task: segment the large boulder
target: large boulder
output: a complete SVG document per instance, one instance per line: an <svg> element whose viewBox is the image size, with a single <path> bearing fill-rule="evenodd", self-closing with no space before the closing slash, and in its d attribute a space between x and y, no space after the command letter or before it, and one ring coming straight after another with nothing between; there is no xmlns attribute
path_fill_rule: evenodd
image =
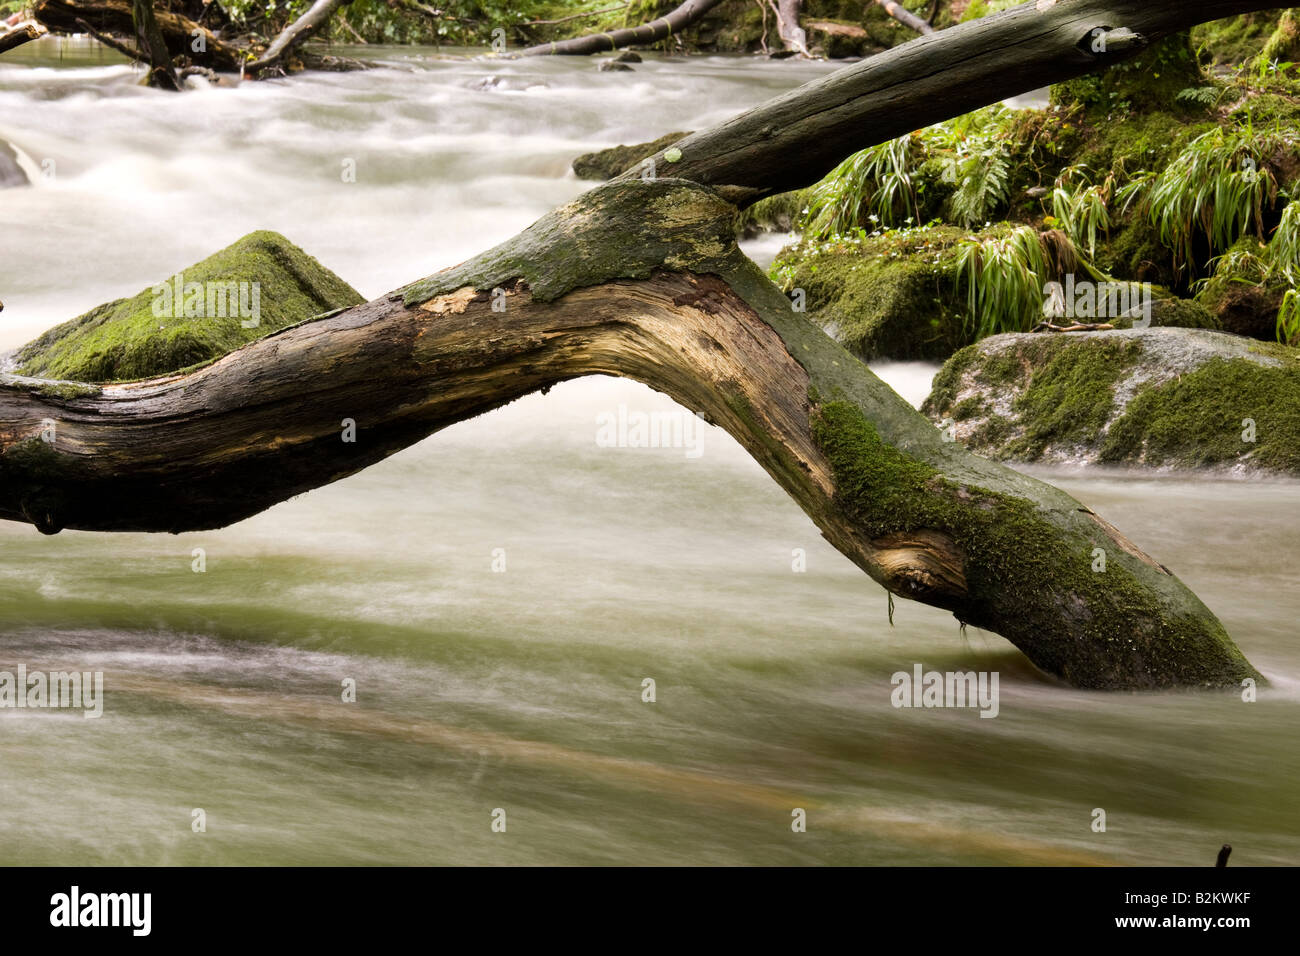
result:
<svg viewBox="0 0 1300 956"><path fill-rule="evenodd" d="M1166 469L1207 468L1241 474L1264 473L1300 475L1300 350L1208 330L1155 327L1082 333L1007 334L987 338L954 354L939 372L922 410L951 436L982 456L1025 462L1138 465Z"/></svg>
<svg viewBox="0 0 1300 956"><path fill-rule="evenodd" d="M97 383L159 376L210 361L269 333L317 315L364 302L358 292L308 254L276 232L258 231L134 296L105 303L50 330L18 350L13 359L17 373L33 377Z"/></svg>
<svg viewBox="0 0 1300 956"><path fill-rule="evenodd" d="M951 262L954 245L965 233L954 227L939 226L821 242L804 240L781 251L772 269L775 276L787 294L802 289L804 306L810 318L861 359L943 359L974 338L967 326L965 298L958 293Z"/></svg>

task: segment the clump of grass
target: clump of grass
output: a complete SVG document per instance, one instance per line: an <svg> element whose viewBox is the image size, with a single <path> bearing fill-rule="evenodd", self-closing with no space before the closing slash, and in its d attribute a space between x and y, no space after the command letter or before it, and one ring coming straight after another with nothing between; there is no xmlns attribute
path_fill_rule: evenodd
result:
<svg viewBox="0 0 1300 956"><path fill-rule="evenodd" d="M1044 280L1049 274L1046 251L1038 232L1029 226L1018 226L1009 231L968 237L959 242L953 266L954 277L968 295L967 331L977 338L1004 332L1027 331L1041 318Z"/></svg>
<svg viewBox="0 0 1300 956"><path fill-rule="evenodd" d="M1267 160L1281 150L1294 147L1294 138L1278 129L1258 133L1249 121L1240 127L1215 127L1192 140L1163 170L1139 174L1116 194L1126 211L1131 203L1156 231L1162 244L1173 251L1178 269L1194 268L1196 243L1203 240L1212 252L1225 252L1242 237L1252 233L1263 239L1266 213L1276 205L1280 185Z"/></svg>
<svg viewBox="0 0 1300 956"><path fill-rule="evenodd" d="M904 136L875 145L852 155L812 188L809 199L805 230L808 236L822 239L849 233L868 219L890 226L916 222L920 215L911 170L912 136Z"/></svg>
<svg viewBox="0 0 1300 956"><path fill-rule="evenodd" d="M1276 339L1283 344L1300 345L1300 200L1292 200L1284 209L1271 238L1267 243L1239 244L1210 261L1211 276L1196 283L1198 291L1203 291L1213 282L1238 282L1253 285L1286 286L1280 302L1276 324Z"/></svg>
<svg viewBox="0 0 1300 956"><path fill-rule="evenodd" d="M927 161L937 160L941 180L953 188L944 205L945 219L969 228L988 222L1008 201L1011 169L1003 124L1007 110L996 105L868 148L846 159L811 190L803 230L808 238L819 240L847 234L870 223L883 228L906 226L921 222L920 169Z"/></svg>
<svg viewBox="0 0 1300 956"><path fill-rule="evenodd" d="M1046 218L1047 225L1063 230L1076 247L1086 247L1089 259L1095 259L1098 234L1108 234L1111 224L1108 201L1114 181L1110 175L1100 184L1091 184L1085 165L1073 165L1065 168L1057 179L1051 195L1052 215Z"/></svg>

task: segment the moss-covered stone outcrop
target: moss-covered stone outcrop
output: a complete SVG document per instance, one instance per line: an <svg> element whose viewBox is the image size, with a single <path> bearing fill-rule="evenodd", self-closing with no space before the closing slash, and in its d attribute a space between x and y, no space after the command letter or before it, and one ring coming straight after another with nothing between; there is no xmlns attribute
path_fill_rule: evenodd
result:
<svg viewBox="0 0 1300 956"><path fill-rule="evenodd" d="M364 302L363 296L311 256L276 232L258 231L134 296L101 304L79 317L59 325L21 348L16 355L17 371L26 376L84 382L124 381L172 373L217 358L269 333L320 314Z"/></svg>
<svg viewBox="0 0 1300 956"><path fill-rule="evenodd" d="M1239 473L1300 474L1300 350L1260 343L1212 331L1155 327L1076 334L1027 334L994 336L955 353L939 373L922 410L970 449L987 457L1025 462L1118 464L1168 468L1212 467Z"/></svg>
<svg viewBox="0 0 1300 956"><path fill-rule="evenodd" d="M771 270L787 294L802 288L807 315L861 359L942 359L972 339L967 329L965 300L957 294L951 266L953 245L964 233L953 226L891 231L880 235L821 243L805 242L784 249Z"/></svg>

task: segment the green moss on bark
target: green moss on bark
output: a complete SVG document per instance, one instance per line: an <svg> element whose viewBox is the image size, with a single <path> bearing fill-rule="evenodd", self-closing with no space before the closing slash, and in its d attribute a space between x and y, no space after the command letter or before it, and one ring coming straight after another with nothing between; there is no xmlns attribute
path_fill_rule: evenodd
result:
<svg viewBox="0 0 1300 956"><path fill-rule="evenodd" d="M928 530L946 533L962 552L969 596L952 607L958 619L979 625L998 619L1001 633L1018 646L1029 646L1038 666L1082 686L1101 688L1183 684L1230 685L1257 674L1217 622L1174 578L1120 550L1082 510L1048 512L1030 501L946 478L937 468L886 443L854 403L833 400L818 407L812 420L813 437L831 464L839 505L872 536ZM1104 572L1092 571L1092 548L1100 546L1111 553Z"/></svg>
<svg viewBox="0 0 1300 956"><path fill-rule="evenodd" d="M656 154L691 134L690 132L671 132L649 142L630 145L620 145L582 155L573 161L572 167L578 178L586 180L608 180L636 167L641 161Z"/></svg>

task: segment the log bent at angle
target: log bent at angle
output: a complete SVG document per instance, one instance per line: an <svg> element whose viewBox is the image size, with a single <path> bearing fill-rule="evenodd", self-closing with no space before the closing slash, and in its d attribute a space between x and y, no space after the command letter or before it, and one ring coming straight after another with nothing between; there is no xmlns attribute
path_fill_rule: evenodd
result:
<svg viewBox="0 0 1300 956"><path fill-rule="evenodd" d="M676 179L608 183L542 219L520 235L464 264L368 303L278 331L191 373L124 385L82 386L5 376L0 382L0 517L36 524L40 530L187 531L227 526L297 494L353 474L436 431L567 379L594 374L624 375L664 392L729 431L807 512L831 543L892 593L950 610L959 620L1003 634L1042 669L1079 686L1103 688L1235 684L1256 674L1209 611L1171 574L1064 492L962 450L803 315L734 246L736 208L705 187ZM1093 551L1100 547L1109 555L1105 573L1092 572ZM357 422L355 444L339 437L343 418ZM505 312L491 307L504 292Z"/></svg>
<svg viewBox="0 0 1300 956"><path fill-rule="evenodd" d="M591 374L623 375L645 383L710 418L734 436L804 509L831 543L892 593L949 610L959 621L1001 633L1042 670L1083 688L1230 686L1259 677L1212 614L1177 578L1090 510L1057 489L964 451L799 312L734 245L736 210L766 195L810 185L852 152L1021 92L1122 62L1146 43L1207 20L1278 6L1261 0L1038 0L1012 10L926 36L785 94L720 126L688 137L653 157L654 167L673 176L647 182L627 173L543 218L513 239L467 262L374 301L283 329L187 374L104 387L0 376L0 518L30 522L40 530L183 531L223 527L300 493L346 477L442 428L568 379ZM358 442L340 441L343 418L356 421ZM1125 41L1097 51L1096 29ZM1106 554L1104 570L1092 571L1097 548ZM504 294L505 313L490 305Z"/></svg>

